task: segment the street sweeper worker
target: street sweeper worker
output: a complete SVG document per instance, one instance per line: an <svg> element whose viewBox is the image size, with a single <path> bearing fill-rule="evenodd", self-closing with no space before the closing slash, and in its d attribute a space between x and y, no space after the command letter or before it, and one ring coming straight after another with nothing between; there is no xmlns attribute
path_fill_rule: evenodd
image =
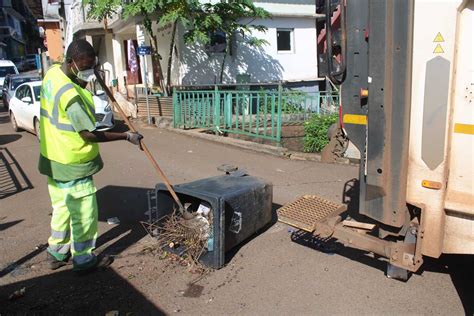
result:
<svg viewBox="0 0 474 316"><path fill-rule="evenodd" d="M100 267L106 267L112 263L112 258L107 256L96 256L93 252L97 238L98 210L95 187L92 176L102 169L103 164L97 143L124 140L139 146L142 134L129 132L121 133L96 131L93 96L85 87L94 79L94 70L99 64L93 47L86 40L75 40L68 47L65 60L61 65L55 65L50 68L43 79L40 102L40 148L39 171L46 176L53 210L51 221L51 234L48 240L47 256L49 267L54 270L66 265L72 256L73 270L79 272L88 272Z"/></svg>

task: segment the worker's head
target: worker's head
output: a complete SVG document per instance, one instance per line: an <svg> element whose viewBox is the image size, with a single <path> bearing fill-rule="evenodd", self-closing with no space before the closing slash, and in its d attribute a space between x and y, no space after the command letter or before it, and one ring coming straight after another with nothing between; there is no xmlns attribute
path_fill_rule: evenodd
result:
<svg viewBox="0 0 474 316"><path fill-rule="evenodd" d="M74 82L84 88L94 77L94 68L97 66L98 62L94 49L90 43L85 40L79 39L80 40L75 40L69 45L66 53L66 57L64 67L67 76L71 78Z"/></svg>

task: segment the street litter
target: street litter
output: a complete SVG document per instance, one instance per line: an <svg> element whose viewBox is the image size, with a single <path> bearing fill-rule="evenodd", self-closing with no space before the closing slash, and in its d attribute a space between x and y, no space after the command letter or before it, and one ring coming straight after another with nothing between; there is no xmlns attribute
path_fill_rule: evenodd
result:
<svg viewBox="0 0 474 316"><path fill-rule="evenodd" d="M213 243L212 220L212 211L210 207L201 203L197 208L189 203L185 203L185 210L182 214L176 210L171 214L166 216L155 223L156 224L143 223L149 234L156 237L161 248L185 257L190 265L199 265L199 257L208 250L212 250Z"/></svg>
<svg viewBox="0 0 474 316"><path fill-rule="evenodd" d="M109 218L108 217L107 222L109 225L120 224L120 219L119 221L118 217L111 217L113 218Z"/></svg>
<svg viewBox="0 0 474 316"><path fill-rule="evenodd" d="M24 297L24 296L26 292L26 288L24 287L19 290L13 292L8 298L11 301L13 301L20 298Z"/></svg>

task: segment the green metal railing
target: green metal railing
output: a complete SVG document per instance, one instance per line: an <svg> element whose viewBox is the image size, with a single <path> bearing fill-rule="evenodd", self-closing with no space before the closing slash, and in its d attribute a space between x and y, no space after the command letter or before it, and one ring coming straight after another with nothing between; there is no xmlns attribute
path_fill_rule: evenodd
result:
<svg viewBox="0 0 474 316"><path fill-rule="evenodd" d="M280 85L277 90L220 90L217 85L213 90L174 90L173 97L173 103L174 111L173 120L175 128L204 128L212 130L218 133L229 133L240 134L280 142L282 125L291 124L298 124L310 119L312 115L337 113L339 104L339 95L321 92L284 91Z"/></svg>

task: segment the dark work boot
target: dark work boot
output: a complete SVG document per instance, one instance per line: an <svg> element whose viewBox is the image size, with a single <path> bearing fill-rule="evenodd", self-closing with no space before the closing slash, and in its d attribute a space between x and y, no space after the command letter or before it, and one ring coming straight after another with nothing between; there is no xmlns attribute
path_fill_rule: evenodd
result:
<svg viewBox="0 0 474 316"><path fill-rule="evenodd" d="M70 256L69 254L66 258L67 259L61 260L59 260L55 258L52 254L47 251L46 253L47 255L47 260L49 269L54 270L58 269L68 264L68 263Z"/></svg>
<svg viewBox="0 0 474 316"><path fill-rule="evenodd" d="M74 268L74 272L79 275L83 275L87 274L96 270L101 270L106 268L112 264L114 260L115 259L111 256L105 255L99 255L96 259L94 263L93 262L90 266L83 268Z"/></svg>

